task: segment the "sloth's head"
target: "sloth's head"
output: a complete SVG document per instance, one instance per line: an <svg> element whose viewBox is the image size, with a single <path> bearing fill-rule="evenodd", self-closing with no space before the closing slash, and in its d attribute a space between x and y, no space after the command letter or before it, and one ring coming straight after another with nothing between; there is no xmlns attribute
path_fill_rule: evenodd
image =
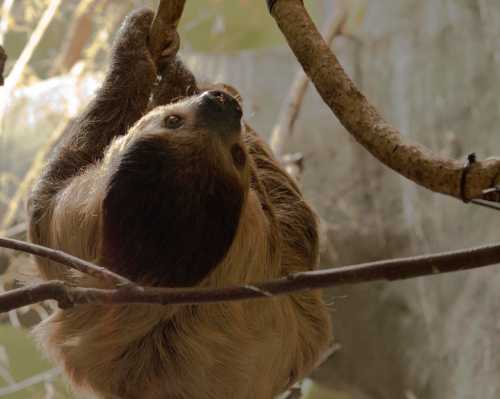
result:
<svg viewBox="0 0 500 399"><path fill-rule="evenodd" d="M103 234L102 243L103 263L112 269L134 280L152 284L170 286L185 286L197 284L224 258L232 243L237 230L243 205L249 188L250 174L248 154L242 139L242 110L235 98L223 91L208 91L178 103L156 108L140 120L122 140L115 160L103 202L102 217Z"/></svg>

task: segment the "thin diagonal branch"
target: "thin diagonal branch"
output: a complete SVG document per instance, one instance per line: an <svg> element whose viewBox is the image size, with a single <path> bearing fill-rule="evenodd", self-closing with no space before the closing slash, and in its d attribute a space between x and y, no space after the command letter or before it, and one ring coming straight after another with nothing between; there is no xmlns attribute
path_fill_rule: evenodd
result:
<svg viewBox="0 0 500 399"><path fill-rule="evenodd" d="M14 0L4 0L1 9L0 33L0 45L2 46L4 45L5 37L7 33L9 25L9 21L11 17L11 10L14 3Z"/></svg>
<svg viewBox="0 0 500 399"><path fill-rule="evenodd" d="M118 285L129 285L133 284L130 280L106 269L58 250L56 250L35 244L25 242L7 238L0 238L0 247L20 251L34 255L54 261L96 278L106 282Z"/></svg>
<svg viewBox="0 0 500 399"><path fill-rule="evenodd" d="M56 368L46 371L28 378L22 381L12 384L0 388L0 397L10 395L24 390L38 384L54 380L54 379L61 374L61 370Z"/></svg>
<svg viewBox="0 0 500 399"><path fill-rule="evenodd" d="M9 92L17 85L22 76L22 74L44 34L54 17L60 5L62 0L52 0L42 16L31 36L8 76L6 80L6 88Z"/></svg>
<svg viewBox="0 0 500 399"><path fill-rule="evenodd" d="M444 158L417 144L404 140L397 129L387 123L374 106L369 103L345 72L332 52L321 36L306 10L302 0L275 0L267 3L272 6L271 12L294 54L313 83L324 101L331 109L350 134L379 160L400 174L420 185L433 191L463 199L484 198L500 202L500 197L497 192L486 196L483 191L495 185L500 176L500 158L474 162L469 169L464 169L464 162Z"/></svg>
<svg viewBox="0 0 500 399"><path fill-rule="evenodd" d="M81 0L76 8L68 29L66 36L59 54L50 71L50 75L54 75L61 72L67 72L81 59L83 51L92 35L94 20L94 14L98 6L102 6L101 11L107 7L109 0Z"/></svg>
<svg viewBox="0 0 500 399"><path fill-rule="evenodd" d="M45 300L56 300L63 307L86 304L129 304L133 303L170 305L175 304L191 304L225 302L269 297L303 291L341 285L382 280L398 280L427 275L431 275L482 267L500 262L500 243L471 249L440 254L381 261L330 269L297 273L275 280L250 285L221 288L172 288L142 287L131 285L115 289L103 289L74 287L60 281L52 281L9 291L0 295L0 313ZM20 250L25 250L24 246L16 246ZM6 244L0 240L0 246ZM86 268L91 272L94 268ZM30 253L34 252L28 248Z"/></svg>
<svg viewBox="0 0 500 399"><path fill-rule="evenodd" d="M6 110L7 100L21 79L24 71L38 45L57 12L62 0L51 0L48 6L30 37L27 43L6 79L2 94L0 98L0 133L1 135L2 123Z"/></svg>

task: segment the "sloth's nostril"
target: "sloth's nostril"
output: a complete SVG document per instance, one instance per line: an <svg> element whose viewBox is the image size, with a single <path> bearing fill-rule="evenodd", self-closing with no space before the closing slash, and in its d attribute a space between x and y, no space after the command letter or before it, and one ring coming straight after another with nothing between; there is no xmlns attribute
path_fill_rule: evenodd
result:
<svg viewBox="0 0 500 399"><path fill-rule="evenodd" d="M213 90L215 91L210 91L206 92L207 97L223 105L230 103L231 103L236 100L231 96L224 92Z"/></svg>
<svg viewBox="0 0 500 399"><path fill-rule="evenodd" d="M226 97L228 97L225 93L218 91L216 91L211 94L215 97L215 99L218 101L223 104L226 102L227 102L228 98Z"/></svg>

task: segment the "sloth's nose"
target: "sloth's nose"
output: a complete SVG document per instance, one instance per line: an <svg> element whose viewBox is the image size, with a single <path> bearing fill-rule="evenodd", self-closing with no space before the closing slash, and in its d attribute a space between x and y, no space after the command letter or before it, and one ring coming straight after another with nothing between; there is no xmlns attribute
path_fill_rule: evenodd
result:
<svg viewBox="0 0 500 399"><path fill-rule="evenodd" d="M201 101L205 106L213 108L214 111L221 111L231 113L233 113L235 117L242 118L242 110L240 105L236 99L227 93L221 91L213 90L202 93L201 97Z"/></svg>
<svg viewBox="0 0 500 399"><path fill-rule="evenodd" d="M241 126L242 110L240 105L236 99L230 95L222 91L207 91L201 94L198 100L197 121L200 125L205 127L217 134L226 135L232 135L241 131Z"/></svg>

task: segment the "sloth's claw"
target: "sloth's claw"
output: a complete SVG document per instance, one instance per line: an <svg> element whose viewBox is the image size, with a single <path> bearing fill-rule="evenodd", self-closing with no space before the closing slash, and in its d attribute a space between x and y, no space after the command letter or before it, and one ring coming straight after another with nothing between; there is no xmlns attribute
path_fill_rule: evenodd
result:
<svg viewBox="0 0 500 399"><path fill-rule="evenodd" d="M177 31L173 31L173 34L165 44L166 44L162 51L161 52L159 57L158 64L160 64L166 60L173 58L176 56L180 47L180 39L179 35Z"/></svg>

